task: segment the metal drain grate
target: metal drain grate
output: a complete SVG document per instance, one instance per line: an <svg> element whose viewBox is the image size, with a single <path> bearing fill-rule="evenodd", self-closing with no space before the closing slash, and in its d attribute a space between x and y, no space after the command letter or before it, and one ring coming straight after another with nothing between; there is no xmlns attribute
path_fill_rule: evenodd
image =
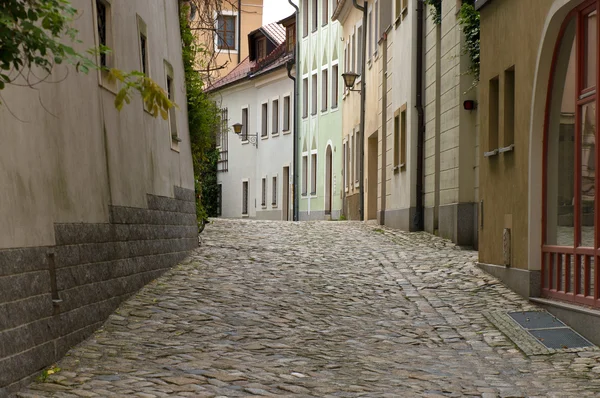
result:
<svg viewBox="0 0 600 398"><path fill-rule="evenodd" d="M562 322L547 312L532 311L526 312L515 312L507 313L510 317L538 341L546 347L552 349L567 349L593 347L594 345Z"/></svg>

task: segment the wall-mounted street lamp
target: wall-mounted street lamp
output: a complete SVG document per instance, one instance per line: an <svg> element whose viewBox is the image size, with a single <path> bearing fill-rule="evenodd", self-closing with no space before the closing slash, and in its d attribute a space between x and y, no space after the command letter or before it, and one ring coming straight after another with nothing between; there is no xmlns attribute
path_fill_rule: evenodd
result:
<svg viewBox="0 0 600 398"><path fill-rule="evenodd" d="M343 73L342 76L344 80L345 87L350 91L355 91L359 92L362 90L357 90L353 88L357 79L360 75L354 72L346 72L348 73Z"/></svg>
<svg viewBox="0 0 600 398"><path fill-rule="evenodd" d="M248 141L257 148L258 146L258 132L253 135L247 135L249 134L244 135L240 134L242 133L243 125L239 123L237 123L232 126L236 135L238 135L243 141L246 140Z"/></svg>

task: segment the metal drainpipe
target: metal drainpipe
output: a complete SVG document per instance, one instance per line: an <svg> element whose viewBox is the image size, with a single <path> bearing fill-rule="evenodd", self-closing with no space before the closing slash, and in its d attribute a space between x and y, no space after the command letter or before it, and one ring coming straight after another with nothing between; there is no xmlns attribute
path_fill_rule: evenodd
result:
<svg viewBox="0 0 600 398"><path fill-rule="evenodd" d="M237 64L239 65L241 61L241 35L242 37L241 30L241 0L238 0L238 30L237 28L238 34L238 45L237 60Z"/></svg>
<svg viewBox="0 0 600 398"><path fill-rule="evenodd" d="M293 137L293 165L292 169L293 177L293 181L292 185L293 189L293 221L299 221L299 195L298 184L297 161L297 154L298 132L299 128L298 123L299 91L297 86L299 81L291 76L291 67L288 70L288 77L294 81L294 92L293 96L294 100L294 130L292 135ZM300 43L298 39L298 25L297 25L299 13L299 7L290 0L288 0L289 4L295 9L296 37L294 59L296 66L296 76L298 73L300 60L299 59L299 49Z"/></svg>
<svg viewBox="0 0 600 398"><path fill-rule="evenodd" d="M416 106L418 114L418 128L417 151L417 163L416 200L416 210L415 217L413 221L413 227L419 231L424 229L424 205L423 201L424 159L424 143L425 133L424 114L422 93L423 91L423 63L424 51L423 47L424 31L424 0L418 0L417 17L417 30L416 81Z"/></svg>
<svg viewBox="0 0 600 398"><path fill-rule="evenodd" d="M360 220L365 221L364 202L364 187L365 183L364 174L364 152L365 130L365 123L366 79L365 73L366 69L366 61L367 53L366 55L367 21L367 8L368 0L364 0L363 6L358 6L357 0L353 0L353 6L357 9L363 12L362 58L361 61L361 94L360 133L361 137L360 144L360 165L359 169L360 173L360 187L359 202Z"/></svg>

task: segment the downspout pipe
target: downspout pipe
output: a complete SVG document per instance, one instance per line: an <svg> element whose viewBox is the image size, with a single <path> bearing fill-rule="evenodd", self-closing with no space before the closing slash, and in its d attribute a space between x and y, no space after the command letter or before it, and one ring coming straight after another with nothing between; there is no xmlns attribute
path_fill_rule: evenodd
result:
<svg viewBox="0 0 600 398"><path fill-rule="evenodd" d="M424 151L425 129L423 99L423 83L424 35L424 0L417 0L417 26L416 83L416 101L415 105L417 110L418 120L417 157L416 205L416 210L413 222L413 226L414 230L420 231L424 229Z"/></svg>
<svg viewBox="0 0 600 398"><path fill-rule="evenodd" d="M366 59L367 55L366 51L367 29L367 21L368 13L367 8L368 0L364 0L363 6L358 5L357 0L353 0L353 6L358 10L363 12L363 20L362 25L363 29L362 36L362 44L361 75L361 93L360 128L359 126L361 138L359 146L360 148L360 162L359 166L360 180L359 206L360 218L361 222L365 220L364 195L364 187L365 183L364 174L364 155L365 127L366 78L365 74L366 68Z"/></svg>
<svg viewBox="0 0 600 398"><path fill-rule="evenodd" d="M293 208L293 221L299 221L299 195L298 184L299 178L297 170L297 151L299 136L299 121L298 117L299 97L298 80L291 75L291 64L288 68L288 77L294 81L294 92L293 96L294 100L294 113L293 120L294 130L292 135L293 139L293 166L292 164L293 182L292 184L293 188L292 204ZM294 54L294 61L296 65L296 75L298 74L299 66L299 49L300 43L298 39L298 25L299 7L290 0L288 0L289 4L295 9L296 27L296 40Z"/></svg>
<svg viewBox="0 0 600 398"><path fill-rule="evenodd" d="M241 7L242 5L241 0L238 0L238 16L237 20L238 24L237 30L238 34L238 38L237 49L238 47L237 56L237 64L239 65L241 62L241 25L241 16L242 12Z"/></svg>

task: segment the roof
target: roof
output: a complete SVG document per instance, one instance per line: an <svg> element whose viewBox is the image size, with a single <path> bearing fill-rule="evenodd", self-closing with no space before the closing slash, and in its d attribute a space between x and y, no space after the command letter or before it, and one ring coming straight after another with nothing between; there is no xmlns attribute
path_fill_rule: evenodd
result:
<svg viewBox="0 0 600 398"><path fill-rule="evenodd" d="M286 26L290 25L295 22L296 17L295 12L293 13L287 17L284 18L278 21L278 23L284 26Z"/></svg>
<svg viewBox="0 0 600 398"><path fill-rule="evenodd" d="M258 61L259 62L251 61L248 56L228 74L214 83L205 90L208 92L215 91L224 87L241 81L259 76L275 70L285 65L289 61L294 59L293 53L287 53L285 43L282 43L266 57Z"/></svg>
<svg viewBox="0 0 600 398"><path fill-rule="evenodd" d="M475 9L478 10L479 10L491 2L493 0L475 0Z"/></svg>
<svg viewBox="0 0 600 398"><path fill-rule="evenodd" d="M286 31L284 27L277 22L274 22L263 26L249 33L248 36L251 36L260 31L263 34L277 46L285 42L286 38Z"/></svg>

